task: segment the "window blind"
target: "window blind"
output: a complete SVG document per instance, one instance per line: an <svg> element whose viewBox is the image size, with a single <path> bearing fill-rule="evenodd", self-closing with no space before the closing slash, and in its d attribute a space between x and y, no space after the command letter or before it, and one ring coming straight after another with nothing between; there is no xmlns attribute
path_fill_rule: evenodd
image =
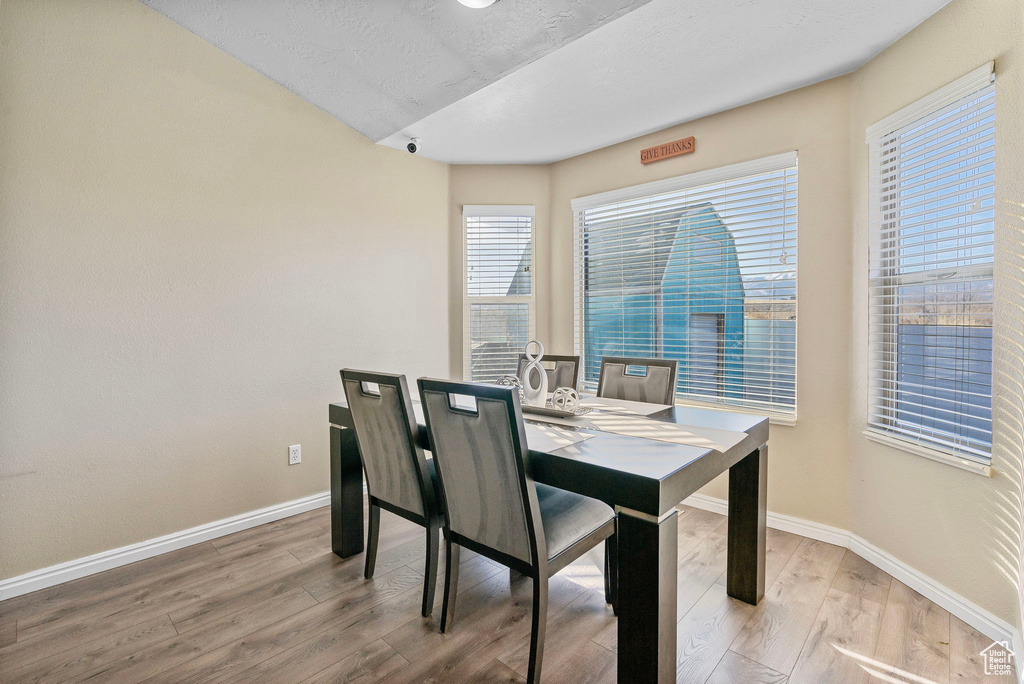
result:
<svg viewBox="0 0 1024 684"><path fill-rule="evenodd" d="M733 408L745 408L793 420L796 414L797 220L797 158L795 152L574 200L575 228L575 304L576 350L582 357L582 381L584 388L596 388L602 356L656 357L678 360L677 395L683 402Z"/></svg>
<svg viewBox="0 0 1024 684"><path fill-rule="evenodd" d="M990 63L870 128L871 179L870 354L869 430L987 464L990 459L992 436L992 333L995 199L995 87Z"/></svg>
<svg viewBox="0 0 1024 684"><path fill-rule="evenodd" d="M464 379L477 382L492 382L500 376L516 373L519 354L535 332L535 315L533 274L533 238L534 206L497 206L465 205L463 209L464 235L464 339L463 343Z"/></svg>

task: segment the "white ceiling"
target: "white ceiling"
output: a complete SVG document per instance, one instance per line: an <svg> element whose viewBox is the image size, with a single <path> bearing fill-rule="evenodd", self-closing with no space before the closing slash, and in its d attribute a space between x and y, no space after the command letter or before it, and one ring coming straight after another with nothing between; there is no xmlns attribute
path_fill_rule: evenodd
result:
<svg viewBox="0 0 1024 684"><path fill-rule="evenodd" d="M411 137L421 138L420 154L452 163L543 163L555 161L852 71L945 5L949 0L504 0L486 9L470 10L451 0L142 0L150 6L307 99L371 139L401 149Z"/></svg>
<svg viewBox="0 0 1024 684"><path fill-rule="evenodd" d="M331 114L376 142L568 43L649 0L507 0L484 10L470 9L453 0L141 0L149 6Z"/></svg>

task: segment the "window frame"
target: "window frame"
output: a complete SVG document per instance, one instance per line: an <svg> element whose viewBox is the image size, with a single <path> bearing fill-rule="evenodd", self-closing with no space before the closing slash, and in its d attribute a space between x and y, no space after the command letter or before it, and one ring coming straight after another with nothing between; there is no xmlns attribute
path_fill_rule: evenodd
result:
<svg viewBox="0 0 1024 684"><path fill-rule="evenodd" d="M462 205L462 296L463 310L462 375L463 381L471 381L472 344L471 331L471 305L476 304L526 304L528 308L528 339L536 338L536 299L537 295L536 268L536 209L534 205ZM507 216L530 217L530 295L503 295L471 296L469 292L469 248L467 219L471 217L509 217Z"/></svg>
<svg viewBox="0 0 1024 684"><path fill-rule="evenodd" d="M797 150L794 150L756 159L573 199L571 203L573 216L573 267L574 353L581 357L581 364L586 365L587 361L585 346L586 326L585 310L586 306L583 267L583 212L606 205L654 196L775 171L796 169L796 188L793 193L797 206L795 238L799 244L799 167ZM797 424L799 405L799 255L797 258L793 303L796 320L793 335L793 384L794 402L791 410L769 411L755 407L707 401L691 396L677 397L677 404L722 411L768 416L771 424L793 426ZM663 338L655 333L654 342L657 346L659 358L663 353ZM636 292L650 289L645 287L635 287ZM657 306L660 312L661 302L659 298Z"/></svg>
<svg viewBox="0 0 1024 684"><path fill-rule="evenodd" d="M892 301L900 287L932 284L958 276L957 283L968 283L975 279L992 279L994 285L995 261L961 266L947 265L902 272L896 245L900 239L900 228L896 223L900 207L882 195L899 182L893 179L884 184L882 159L896 134L989 87L995 89L994 63L989 62L876 123L866 130L866 143L870 146L869 181L870 250L867 281L868 309L868 380L865 407L866 427L863 434L873 441L986 476L991 476L991 449L987 457L980 456L977 449L967 450L928 437L925 425L920 431L901 429L896 410L900 390L898 353L898 313L879 312L879 300ZM899 174L899 162L893 161L892 170ZM991 222L994 243L996 221L994 217ZM993 121L993 136L998 135ZM951 433L951 441L956 441L956 435Z"/></svg>

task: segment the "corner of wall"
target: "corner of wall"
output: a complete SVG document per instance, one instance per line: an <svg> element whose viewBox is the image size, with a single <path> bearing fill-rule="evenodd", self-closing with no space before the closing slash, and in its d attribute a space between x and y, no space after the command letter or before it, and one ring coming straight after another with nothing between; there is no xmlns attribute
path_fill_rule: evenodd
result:
<svg viewBox="0 0 1024 684"><path fill-rule="evenodd" d="M1019 628L1023 606L1021 573L1022 483L1021 440L1024 433L1024 371L1020 370L1024 338L1024 230L1022 226L1024 146L1024 79L1020 65L1024 52L1021 40L1024 9L1018 0L954 0L852 74L850 133L851 207L854 278L851 306L851 327L854 332L849 437L852 532L913 566ZM867 440L862 433L866 426L868 334L867 329L868 219L868 148L864 141L866 127L991 59L996 59L997 87L997 243L995 339L993 479L984 478Z"/></svg>

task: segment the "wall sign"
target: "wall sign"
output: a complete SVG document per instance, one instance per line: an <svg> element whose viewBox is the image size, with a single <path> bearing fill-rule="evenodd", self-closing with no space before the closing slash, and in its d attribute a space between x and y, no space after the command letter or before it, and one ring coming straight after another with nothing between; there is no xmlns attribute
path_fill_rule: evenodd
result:
<svg viewBox="0 0 1024 684"><path fill-rule="evenodd" d="M686 138L641 150L640 159L642 164L647 164L669 158L693 152L695 148L695 138L691 136Z"/></svg>

